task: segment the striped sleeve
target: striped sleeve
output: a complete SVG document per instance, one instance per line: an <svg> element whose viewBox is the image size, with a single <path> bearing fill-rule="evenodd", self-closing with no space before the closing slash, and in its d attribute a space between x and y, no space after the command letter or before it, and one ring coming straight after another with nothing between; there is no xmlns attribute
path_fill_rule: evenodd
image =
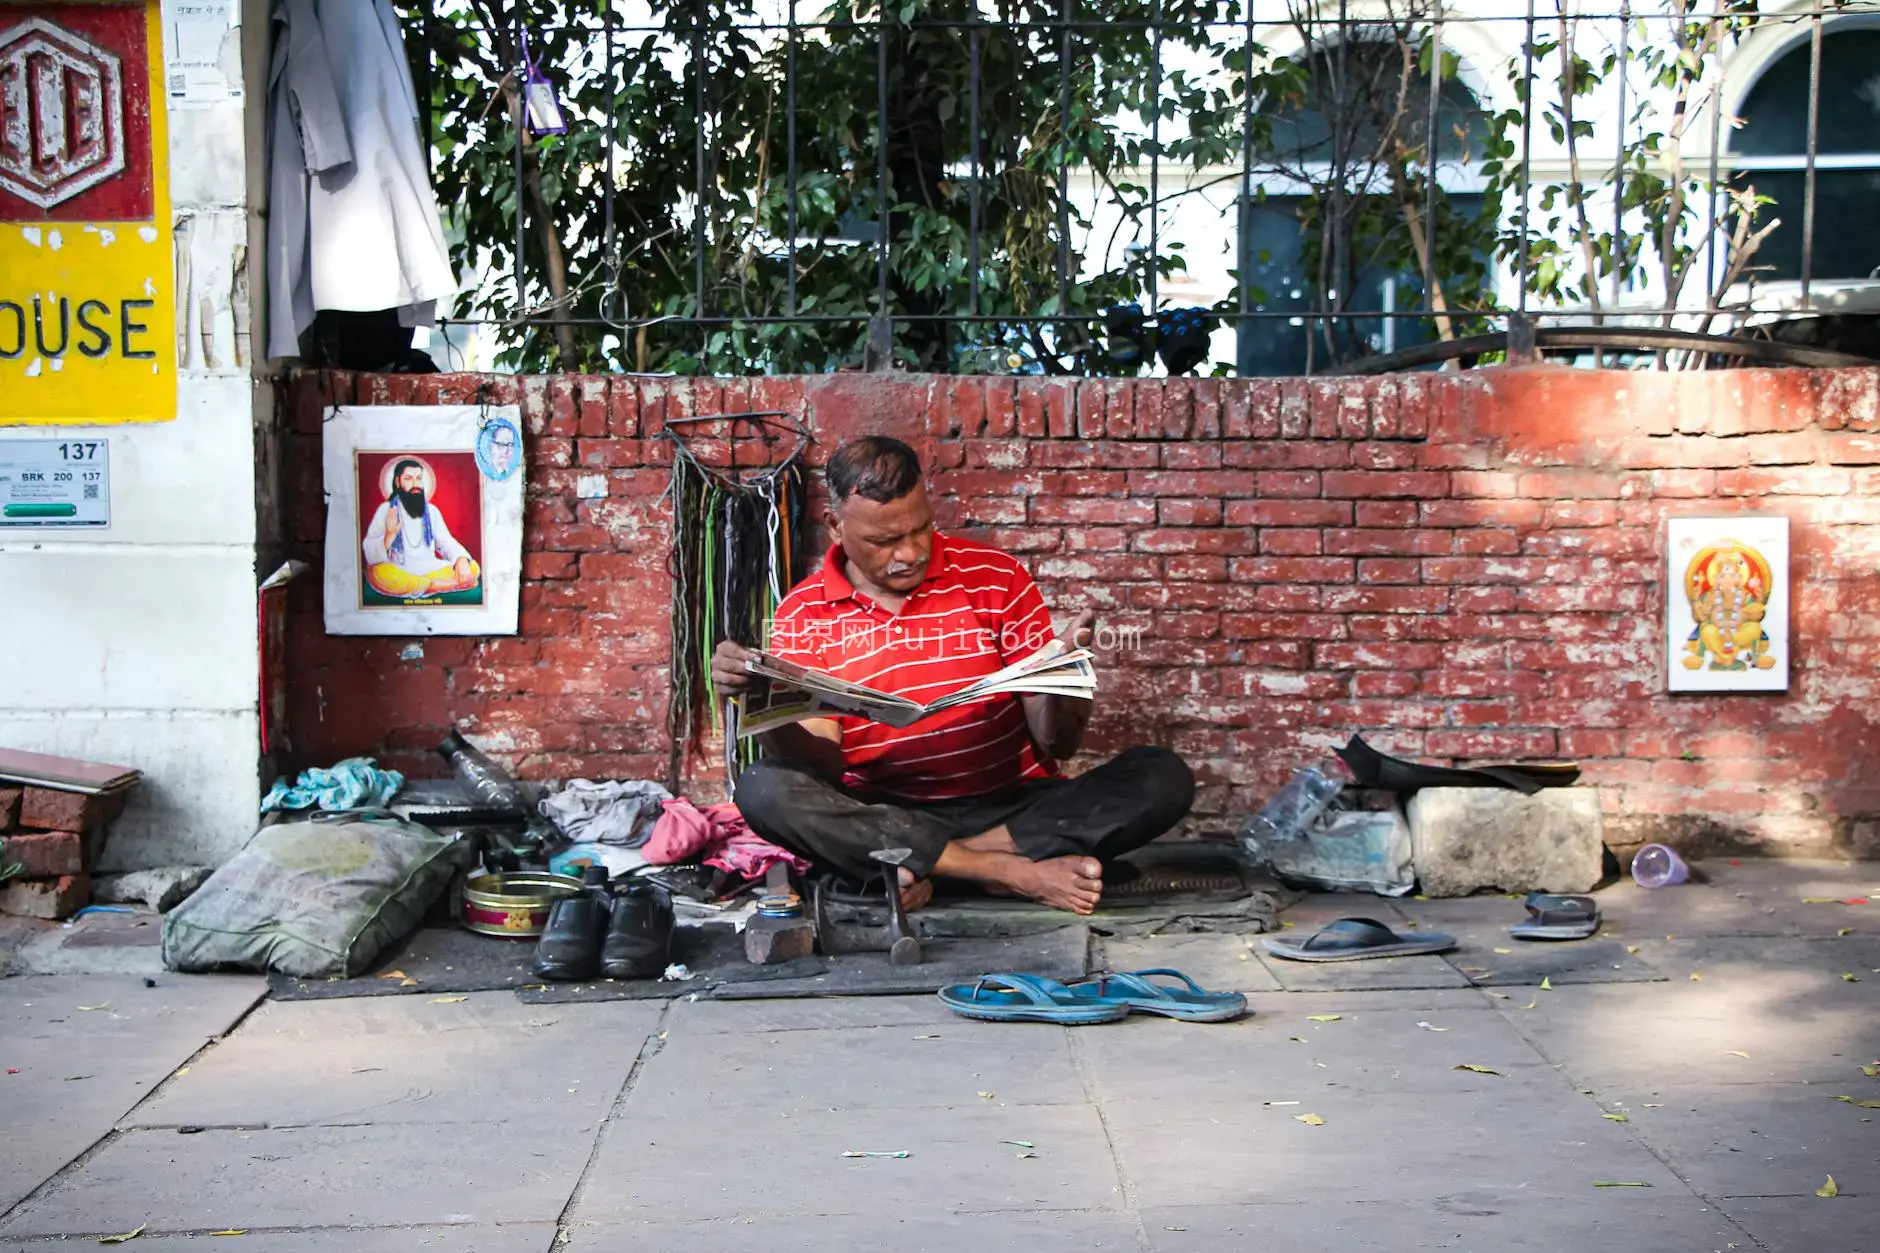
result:
<svg viewBox="0 0 1880 1253"><path fill-rule="evenodd" d="M1015 562L1001 616L999 635L999 650L1004 664L1012 664L1035 652L1054 638L1053 625L1042 595L1028 572Z"/></svg>
<svg viewBox="0 0 1880 1253"><path fill-rule="evenodd" d="M825 670L822 646L828 635L826 618L816 610L821 607L800 594L793 593L780 603L773 619L766 651L783 660L812 669Z"/></svg>

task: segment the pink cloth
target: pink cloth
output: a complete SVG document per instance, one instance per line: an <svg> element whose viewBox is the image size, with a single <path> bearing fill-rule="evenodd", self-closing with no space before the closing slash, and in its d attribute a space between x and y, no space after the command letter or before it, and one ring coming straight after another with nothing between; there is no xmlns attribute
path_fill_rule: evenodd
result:
<svg viewBox="0 0 1880 1253"><path fill-rule="evenodd" d="M782 861L799 873L806 872L810 863L752 833L736 806L728 803L711 806L701 811L684 797L665 800L652 832L641 851L649 863L667 865L697 860L747 879L761 879L771 865Z"/></svg>

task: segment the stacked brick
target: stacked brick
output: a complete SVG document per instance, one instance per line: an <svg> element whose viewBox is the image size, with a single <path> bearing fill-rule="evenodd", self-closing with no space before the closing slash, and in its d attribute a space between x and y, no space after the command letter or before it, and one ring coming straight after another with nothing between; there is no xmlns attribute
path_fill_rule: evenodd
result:
<svg viewBox="0 0 1880 1253"><path fill-rule="evenodd" d="M1059 614L1089 604L1136 641L1107 656L1093 749L1156 741L1186 753L1202 780L1192 830L1228 832L1287 771L1358 732L1387 750L1436 761L1575 758L1603 793L1612 843L1664 837L1748 850L1863 849L1880 817L1880 371L1597 372L1540 368L1350 380L1057 380L848 375L740 380L328 376L295 381L284 458L289 555L321 559L320 408L329 403L475 403L479 393L523 407L530 459L520 634L510 639L425 639L415 659L404 641L323 635L317 578L291 585L290 720L300 766L367 752L417 774L437 773L428 750L457 721L529 777L665 777L672 756L664 735L669 638L666 417L767 409L798 415L816 431L818 458L859 432L896 434L922 451L941 524L972 532L1026 559ZM1669 696L1663 674L1664 518L1754 512L1792 519L1792 684L1787 694ZM692 790L710 792L710 765L695 765Z"/></svg>
<svg viewBox="0 0 1880 1253"><path fill-rule="evenodd" d="M129 791L105 795L89 795L35 786L18 787L0 784L0 865L18 865L17 873L0 885L0 913L52 920L65 919L90 902L91 874L102 851L109 825L122 811Z"/></svg>

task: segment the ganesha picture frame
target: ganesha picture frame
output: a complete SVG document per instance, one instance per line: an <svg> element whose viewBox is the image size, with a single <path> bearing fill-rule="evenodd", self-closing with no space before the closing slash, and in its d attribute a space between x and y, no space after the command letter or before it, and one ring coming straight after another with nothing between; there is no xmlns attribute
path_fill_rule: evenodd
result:
<svg viewBox="0 0 1880 1253"><path fill-rule="evenodd" d="M1665 592L1665 660L1669 692L1782 692L1789 687L1791 590L1788 518L1772 516L1739 515L1675 518L1667 520Z"/></svg>

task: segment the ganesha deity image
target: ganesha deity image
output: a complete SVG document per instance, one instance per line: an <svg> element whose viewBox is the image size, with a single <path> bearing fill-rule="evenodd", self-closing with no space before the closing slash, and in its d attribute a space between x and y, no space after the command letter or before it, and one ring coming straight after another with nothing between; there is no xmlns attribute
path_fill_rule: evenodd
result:
<svg viewBox="0 0 1880 1253"><path fill-rule="evenodd" d="M1772 668L1776 663L1763 622L1773 590L1770 564L1756 548L1726 538L1701 549L1686 566L1683 582L1695 626L1685 645L1681 664L1690 670L1735 671Z"/></svg>

